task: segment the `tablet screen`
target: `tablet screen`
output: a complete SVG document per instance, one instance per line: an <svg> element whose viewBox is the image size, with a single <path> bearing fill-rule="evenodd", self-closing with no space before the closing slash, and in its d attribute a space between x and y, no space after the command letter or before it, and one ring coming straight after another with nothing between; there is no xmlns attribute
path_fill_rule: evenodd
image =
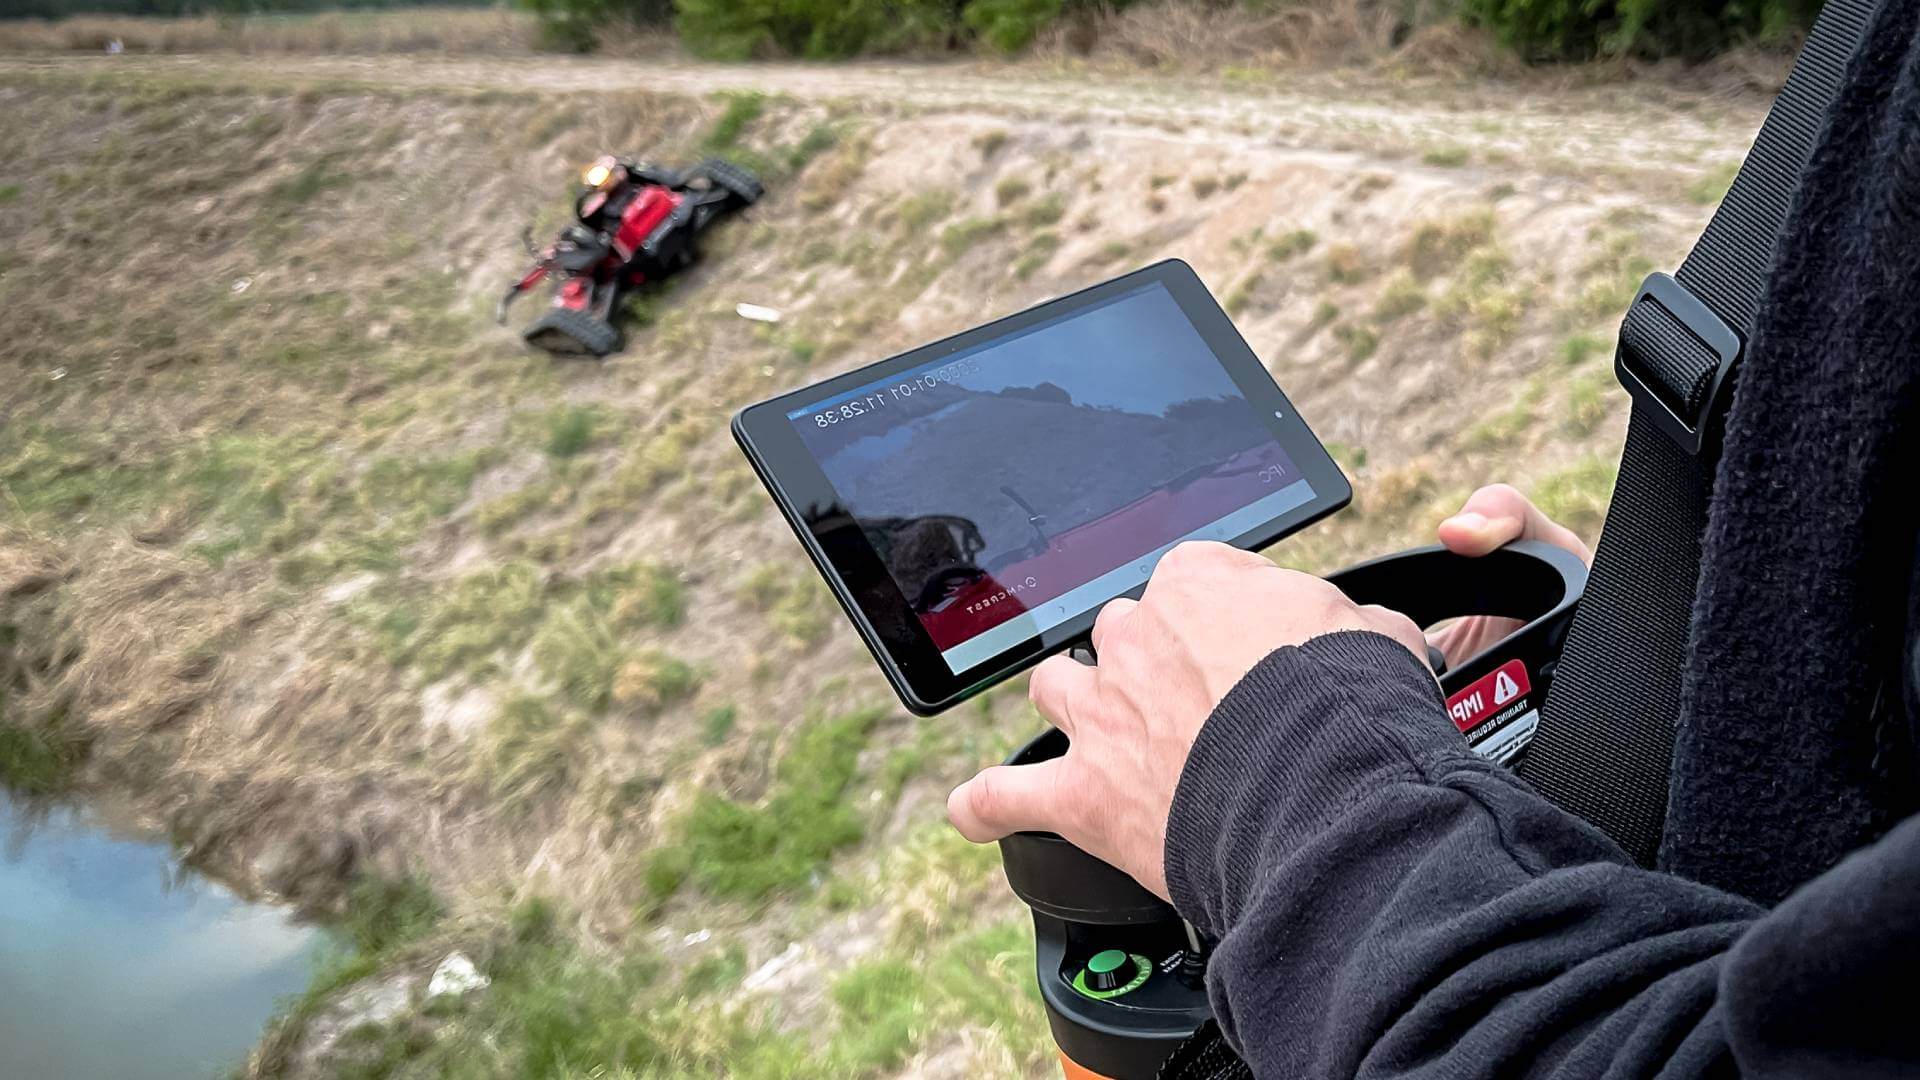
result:
<svg viewBox="0 0 1920 1080"><path fill-rule="evenodd" d="M1231 540L1315 499L1311 486L1165 285L1152 279L1134 288L785 413L836 497L838 511L851 516L950 670L957 675L1146 581L1158 556L1185 539Z"/></svg>

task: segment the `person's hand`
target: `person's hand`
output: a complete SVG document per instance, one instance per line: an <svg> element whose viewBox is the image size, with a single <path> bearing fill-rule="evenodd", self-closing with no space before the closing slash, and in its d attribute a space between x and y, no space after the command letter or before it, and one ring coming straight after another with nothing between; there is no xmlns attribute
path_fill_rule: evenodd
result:
<svg viewBox="0 0 1920 1080"><path fill-rule="evenodd" d="M1548 518L1515 488L1506 484L1493 484L1472 493L1460 511L1439 524L1438 540L1453 553L1475 557L1484 555L1505 544L1520 539L1541 540L1576 554L1584 563L1591 565L1592 555L1577 534ZM1515 620L1490 616L1470 616L1451 623L1429 634L1431 642L1452 662L1467 659L1510 634L1521 624Z"/></svg>
<svg viewBox="0 0 1920 1080"><path fill-rule="evenodd" d="M990 767L956 789L948 800L949 819L969 841L989 842L1016 831L1049 831L1126 872L1161 897L1168 897L1163 858L1167 819L1182 769L1204 722L1228 691L1272 650L1339 630L1370 630L1389 635L1425 662L1424 638L1410 619L1382 607L1360 607L1318 577L1279 568L1261 556L1218 543L1189 542L1170 550L1157 567L1140 602L1117 598L1103 607L1091 632L1097 667L1056 655L1035 668L1029 690L1036 709L1071 739L1065 756L1036 764Z"/></svg>

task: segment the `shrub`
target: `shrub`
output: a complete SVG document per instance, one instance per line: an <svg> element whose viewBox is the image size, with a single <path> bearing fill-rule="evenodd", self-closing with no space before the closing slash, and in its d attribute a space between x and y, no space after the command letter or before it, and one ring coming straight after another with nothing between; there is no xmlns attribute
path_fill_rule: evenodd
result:
<svg viewBox="0 0 1920 1080"><path fill-rule="evenodd" d="M1781 40L1812 24L1821 0L1462 0L1459 10L1463 21L1491 28L1502 41L1529 59L1582 59L1602 54L1703 57L1734 43L1753 40Z"/></svg>
<svg viewBox="0 0 1920 1080"><path fill-rule="evenodd" d="M651 29L670 20L692 51L718 60L771 55L833 58L873 52L964 47L970 39L1003 54L1022 51L1051 26L1074 14L1128 6L1128 0L847 0L519 0L538 19L545 47L586 52L597 45L596 28L611 20ZM1460 21L1489 28L1505 43L1531 60L1582 59L1604 54L1701 56L1741 42L1783 40L1810 25L1821 0L1461 0L1457 10ZM249 0L250 6L273 8L313 6L313 0ZM1229 69L1228 78L1264 78L1257 69ZM71 0L26 0L31 15L35 5L61 7ZM186 0L116 0L124 4L186 4ZM89 11L115 6L115 0L90 0ZM1250 7L1272 8L1272 0L1245 0Z"/></svg>
<svg viewBox="0 0 1920 1080"><path fill-rule="evenodd" d="M991 48L1008 54L1026 48L1044 28L1060 15L1063 0L974 0L965 8L964 21Z"/></svg>
<svg viewBox="0 0 1920 1080"><path fill-rule="evenodd" d="M689 47L698 54L717 59L745 59L756 55L779 54L819 59L842 57L936 43L952 28L950 8L937 0L677 0L676 28ZM570 3L583 0L553 0Z"/></svg>

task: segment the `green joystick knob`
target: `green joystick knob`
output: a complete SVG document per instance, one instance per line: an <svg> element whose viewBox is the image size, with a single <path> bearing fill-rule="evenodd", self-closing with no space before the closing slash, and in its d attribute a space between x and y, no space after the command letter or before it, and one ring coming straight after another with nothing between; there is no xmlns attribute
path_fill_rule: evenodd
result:
<svg viewBox="0 0 1920 1080"><path fill-rule="evenodd" d="M1085 983L1088 989L1101 992L1116 990L1131 980L1135 973L1134 966L1126 952L1116 949L1109 949L1096 954L1086 964Z"/></svg>

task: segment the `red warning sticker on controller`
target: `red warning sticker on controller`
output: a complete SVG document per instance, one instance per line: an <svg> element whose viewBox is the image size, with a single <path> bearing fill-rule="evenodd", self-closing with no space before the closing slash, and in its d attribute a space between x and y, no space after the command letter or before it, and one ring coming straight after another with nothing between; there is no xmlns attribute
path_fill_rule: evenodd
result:
<svg viewBox="0 0 1920 1080"><path fill-rule="evenodd" d="M1464 733L1470 732L1491 718L1505 713L1517 703L1523 704L1532 689L1524 663L1516 658L1507 662L1450 697L1447 702L1447 711L1457 728Z"/></svg>

